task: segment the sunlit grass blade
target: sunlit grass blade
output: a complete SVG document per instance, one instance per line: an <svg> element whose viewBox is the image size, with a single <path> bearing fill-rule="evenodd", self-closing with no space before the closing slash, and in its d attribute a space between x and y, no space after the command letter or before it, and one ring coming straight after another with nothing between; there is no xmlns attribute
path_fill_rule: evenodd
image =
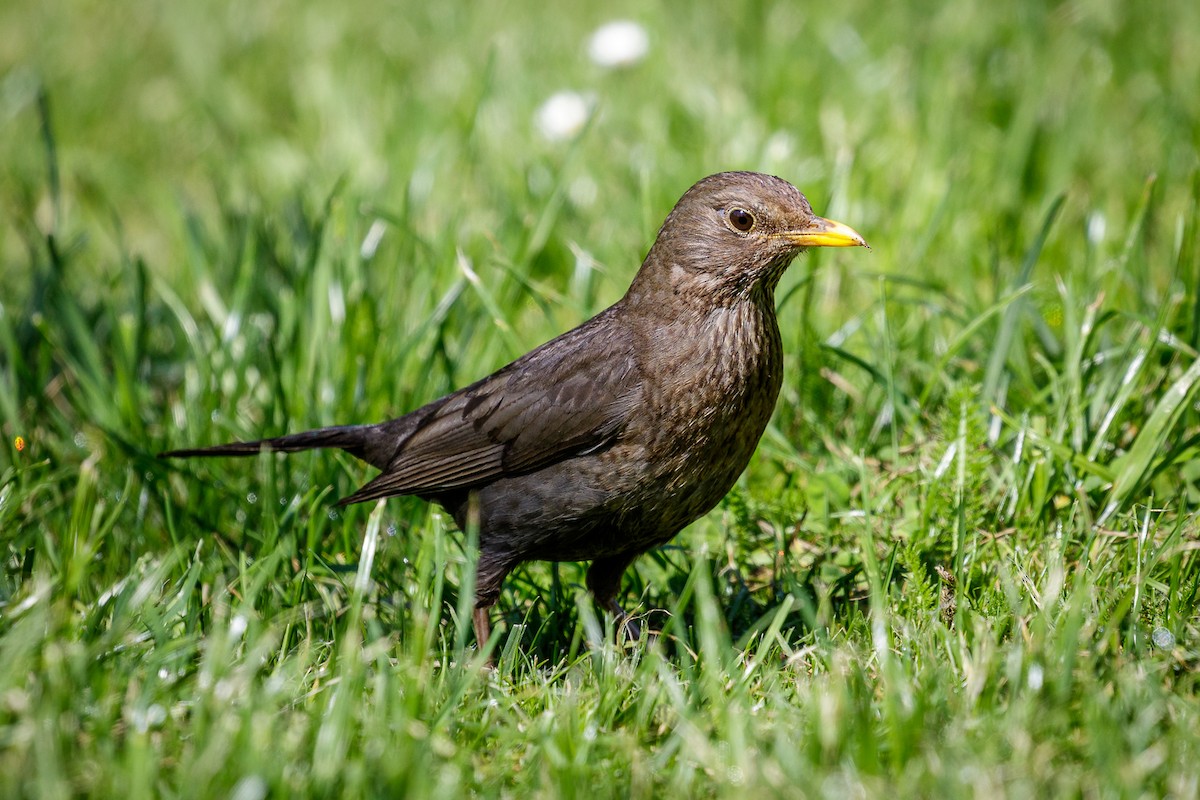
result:
<svg viewBox="0 0 1200 800"><path fill-rule="evenodd" d="M1025 306L1018 295L1006 308L994 343L991 348L983 385L982 395L987 402L996 402L998 388ZM1054 223L1062 209L1066 199L1065 195L1060 195L1052 203L1045 215L1039 233L1026 251L1019 270L1010 284L1015 291L1027 285Z"/></svg>
<svg viewBox="0 0 1200 800"><path fill-rule="evenodd" d="M1097 522L1102 525L1123 508L1133 493L1151 473L1156 464L1161 463L1161 458L1171 452L1169 438L1174 432L1180 418L1200 387L1200 359L1196 359L1188 368L1164 393L1139 432L1128 452L1119 460L1113 484Z"/></svg>

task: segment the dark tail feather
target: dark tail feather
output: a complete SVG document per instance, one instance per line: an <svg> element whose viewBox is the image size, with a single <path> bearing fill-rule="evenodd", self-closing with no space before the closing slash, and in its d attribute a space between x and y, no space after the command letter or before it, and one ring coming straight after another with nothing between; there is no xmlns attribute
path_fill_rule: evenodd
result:
<svg viewBox="0 0 1200 800"><path fill-rule="evenodd" d="M324 428L250 442L237 442L201 448L192 448L169 451L158 454L159 458L208 457L225 456L248 456L264 451L292 452L325 448L339 448L361 458L368 439L369 431L375 426L365 425L355 425Z"/></svg>

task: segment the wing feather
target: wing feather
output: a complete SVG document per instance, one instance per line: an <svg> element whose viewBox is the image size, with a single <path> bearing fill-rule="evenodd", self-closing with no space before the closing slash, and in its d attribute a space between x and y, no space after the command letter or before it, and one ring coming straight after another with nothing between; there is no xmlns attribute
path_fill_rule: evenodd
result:
<svg viewBox="0 0 1200 800"><path fill-rule="evenodd" d="M383 473L341 502L351 503L404 494L430 495L487 484L507 475L528 473L559 460L609 445L619 434L641 399L641 380L630 337L622 337L619 331L598 329L602 315L539 348L487 378L435 402L397 421L403 424L405 435ZM601 346L586 346L601 341Z"/></svg>

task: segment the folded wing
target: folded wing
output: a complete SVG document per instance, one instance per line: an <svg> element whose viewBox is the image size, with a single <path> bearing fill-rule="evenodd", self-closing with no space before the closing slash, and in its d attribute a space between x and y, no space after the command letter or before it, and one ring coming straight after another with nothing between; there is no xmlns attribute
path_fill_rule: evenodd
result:
<svg viewBox="0 0 1200 800"><path fill-rule="evenodd" d="M617 339L600 348L580 348L570 340L590 333L587 325L547 344L489 377L448 396L398 421L409 429L382 474L340 503L349 504L390 496L414 494L425 496L483 485L505 476L528 473L560 460L611 445L640 404L642 387L633 350Z"/></svg>

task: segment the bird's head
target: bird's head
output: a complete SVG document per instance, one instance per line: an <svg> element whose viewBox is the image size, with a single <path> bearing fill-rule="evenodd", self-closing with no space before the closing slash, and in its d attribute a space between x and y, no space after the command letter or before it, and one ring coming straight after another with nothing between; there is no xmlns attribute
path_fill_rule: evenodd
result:
<svg viewBox="0 0 1200 800"><path fill-rule="evenodd" d="M631 293L650 295L668 292L676 296L691 295L711 303L735 302L761 294L768 298L785 269L799 253L812 246L867 246L863 238L849 226L816 216L805 196L791 184L774 176L749 172L727 172L706 177L690 188L680 199L664 223L631 289Z"/></svg>

